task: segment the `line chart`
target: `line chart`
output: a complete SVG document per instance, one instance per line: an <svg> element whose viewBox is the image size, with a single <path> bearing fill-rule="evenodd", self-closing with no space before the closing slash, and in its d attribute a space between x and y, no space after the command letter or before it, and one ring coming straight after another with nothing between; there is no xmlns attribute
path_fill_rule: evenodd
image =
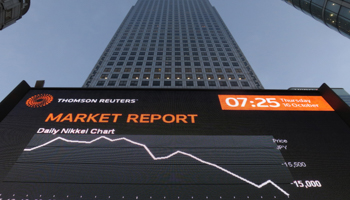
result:
<svg viewBox="0 0 350 200"><path fill-rule="evenodd" d="M145 150L153 160L157 161L158 160L165 160L179 154L189 157L203 164L214 167L215 168L249 184L259 189L269 184L270 184L284 194L289 197L290 194L277 185L277 184L270 180L266 180L266 181L260 184L255 183L228 170L214 163L206 161L189 153L182 151L178 150L166 156L156 157L152 152L146 145L132 140L125 137L122 137L114 139L109 138L105 136L101 136L89 141L77 140L72 140L61 137L58 137L40 145L31 148L27 148L23 150L26 152L30 152L39 149L57 141L63 141L67 143L87 144L91 144L95 142L103 139L112 142L125 141L137 146L143 147Z"/></svg>

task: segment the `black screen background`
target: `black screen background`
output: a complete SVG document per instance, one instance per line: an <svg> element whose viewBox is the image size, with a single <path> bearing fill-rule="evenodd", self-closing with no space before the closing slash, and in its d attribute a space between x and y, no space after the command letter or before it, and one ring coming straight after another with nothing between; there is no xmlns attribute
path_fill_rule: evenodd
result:
<svg viewBox="0 0 350 200"><path fill-rule="evenodd" d="M82 184L66 187L60 183L51 183L52 187L59 191L54 198L51 193L39 190L41 186L30 183L6 182L6 177L22 152L39 128L86 128L115 129L117 134L124 135L158 135L221 136L226 135L241 136L271 136L276 139L288 139L287 150L280 151L285 161L290 162L307 162L307 168L287 168L294 180L319 180L322 184L322 188L298 188L294 185L283 185L290 194L289 199L346 199L350 197L347 185L350 178L350 174L348 170L350 166L350 150L348 146L350 129L335 112L287 111L222 111L218 98L218 94L242 94L242 91L155 90L51 90L31 90L0 124L1 166L1 177L0 192L4 198L9 198L15 193L18 198L24 198L28 193L33 198L39 198L39 193L43 193L41 199L69 199L65 195L69 193L70 197L83 195L83 199L91 199L96 195L101 199L108 199L109 194L114 194L111 190L115 189L113 184L92 187ZM288 198L271 186L267 186L262 189L251 187L243 183L233 186L222 184L211 184L210 179L207 185L172 183L155 185L121 184L116 187L123 192L117 192L112 198L120 198L125 194L131 199L140 198L149 199L149 194L160 197L167 196L167 199L188 198L192 195L198 199L205 199L206 195L214 199L219 199L220 195L231 200L236 193L236 199L257 198L264 195L265 199L284 199ZM117 123L96 123L44 122L49 113L57 114L62 113L120 113L124 115L119 117ZM195 124L174 123L168 124L158 121L154 123L126 123L127 114L197 114ZM136 103L87 104L75 103L57 103L57 98L74 99L137 99ZM43 93L52 95L55 99L51 104L40 108L30 108L25 105L25 101L32 96ZM290 92L277 93L274 95L302 95L306 93ZM250 94L256 95L260 93L255 91ZM260 155L257 149L257 160ZM318 93L309 93L316 96ZM257 171L252 170L253 175ZM74 193L78 191L82 194ZM143 191L153 191L148 193Z"/></svg>

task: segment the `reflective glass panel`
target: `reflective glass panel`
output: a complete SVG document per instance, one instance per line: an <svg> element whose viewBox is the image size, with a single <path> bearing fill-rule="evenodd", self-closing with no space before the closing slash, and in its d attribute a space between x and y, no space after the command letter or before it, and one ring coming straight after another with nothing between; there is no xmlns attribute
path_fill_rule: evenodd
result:
<svg viewBox="0 0 350 200"><path fill-rule="evenodd" d="M296 8L300 10L300 6L301 8L300 4L300 0L293 0L293 4L295 7Z"/></svg>
<svg viewBox="0 0 350 200"><path fill-rule="evenodd" d="M312 0L312 3L316 4L323 7L325 0Z"/></svg>
<svg viewBox="0 0 350 200"><path fill-rule="evenodd" d="M309 15L311 15L310 12L311 14L311 10L310 3L311 5L310 1L312 0L300 0L301 4L301 9L302 7L303 12Z"/></svg>
<svg viewBox="0 0 350 200"><path fill-rule="evenodd" d="M327 25L331 28L335 30L337 30L336 25L337 27L337 14L329 11L327 10L325 10L325 21Z"/></svg>
<svg viewBox="0 0 350 200"><path fill-rule="evenodd" d="M349 38L350 38L350 9L345 7L342 7L339 14L338 21L338 26L340 33Z"/></svg>
<svg viewBox="0 0 350 200"><path fill-rule="evenodd" d="M322 16L323 7L319 5L312 3L311 6L311 13L313 17L317 20L322 22L323 21Z"/></svg>
<svg viewBox="0 0 350 200"><path fill-rule="evenodd" d="M338 13L340 8L340 5L335 3L331 1L330 0L327 4L326 9L329 11L331 11L335 13Z"/></svg>

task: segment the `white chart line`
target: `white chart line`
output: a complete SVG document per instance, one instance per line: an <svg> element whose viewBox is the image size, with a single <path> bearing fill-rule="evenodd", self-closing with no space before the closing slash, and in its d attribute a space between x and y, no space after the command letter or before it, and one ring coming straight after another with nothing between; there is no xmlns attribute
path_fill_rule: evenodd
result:
<svg viewBox="0 0 350 200"><path fill-rule="evenodd" d="M103 136L101 136L97 138L90 141L69 140L61 137L58 137L43 144L36 146L32 148L24 149L24 151L32 151L48 145L58 140L61 140L66 142L69 143L90 144L95 142L101 139L103 139L107 140L111 142L114 142L123 140L135 145L143 147L146 150L153 160L163 160L168 159L178 154L181 154L192 158L202 163L216 168L224 172L245 182L257 188L261 188L268 184L272 185L283 193L289 197L289 193L288 193L272 181L268 180L264 182L259 185L234 173L222 167L210 162L201 159L191 154L181 151L177 150L177 151L166 156L160 157L156 157L145 144L140 143L136 142L124 137L113 139Z"/></svg>

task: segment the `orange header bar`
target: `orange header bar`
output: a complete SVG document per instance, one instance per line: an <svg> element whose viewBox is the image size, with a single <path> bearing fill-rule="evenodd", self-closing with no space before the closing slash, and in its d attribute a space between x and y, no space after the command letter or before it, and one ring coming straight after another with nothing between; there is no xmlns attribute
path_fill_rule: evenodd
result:
<svg viewBox="0 0 350 200"><path fill-rule="evenodd" d="M277 111L335 111L321 96L285 96L263 95L218 95L222 109L223 110L254 110Z"/></svg>

